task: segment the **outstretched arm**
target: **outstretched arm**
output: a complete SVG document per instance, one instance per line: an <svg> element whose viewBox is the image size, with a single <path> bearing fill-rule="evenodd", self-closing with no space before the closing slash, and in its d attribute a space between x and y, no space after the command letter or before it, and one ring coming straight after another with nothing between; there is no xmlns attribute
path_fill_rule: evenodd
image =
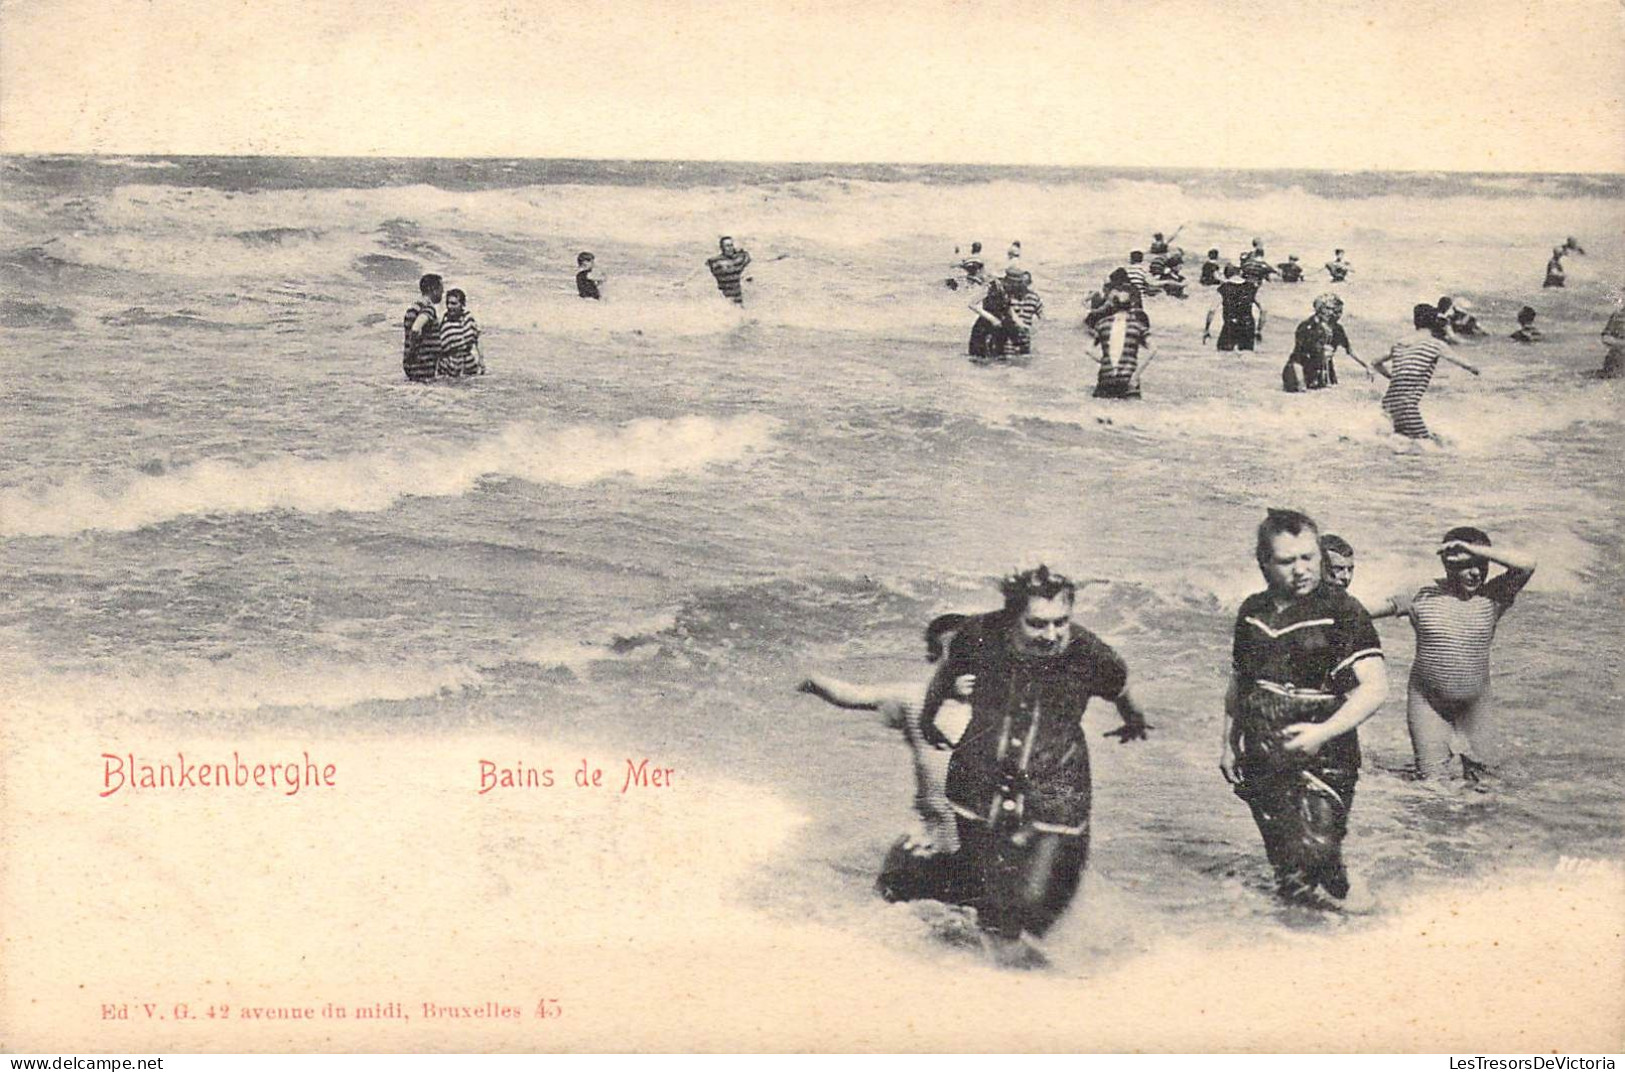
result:
<svg viewBox="0 0 1625 1072"><path fill-rule="evenodd" d="M1479 369L1466 361L1456 357L1447 351L1444 355L1446 359L1476 376L1482 375Z"/></svg>
<svg viewBox="0 0 1625 1072"><path fill-rule="evenodd" d="M1123 725L1117 729L1106 732L1103 736L1118 737L1121 744L1136 740L1144 740L1150 728L1143 713L1125 686L1114 702L1123 720Z"/></svg>
<svg viewBox="0 0 1625 1072"><path fill-rule="evenodd" d="M1142 347L1140 353L1141 358L1135 370L1134 379L1137 383L1142 374L1153 362L1159 352L1152 341L1148 338Z"/></svg>
<svg viewBox="0 0 1625 1072"><path fill-rule="evenodd" d="M886 698L882 689L848 682L837 678L821 675L814 675L808 677L798 684L797 691L816 696L835 706L848 709L871 710L877 709Z"/></svg>

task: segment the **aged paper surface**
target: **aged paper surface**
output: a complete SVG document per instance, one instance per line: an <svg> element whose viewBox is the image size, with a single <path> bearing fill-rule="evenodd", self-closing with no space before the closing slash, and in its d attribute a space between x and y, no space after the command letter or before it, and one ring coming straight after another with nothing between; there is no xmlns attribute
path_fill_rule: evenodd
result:
<svg viewBox="0 0 1625 1072"><path fill-rule="evenodd" d="M1449 372L1439 411L1465 427L1534 421L1528 447L1467 439L1460 464L1395 457L1350 416L1323 416L1364 459L1336 479L1207 469L1180 421L1243 427L1278 396L1214 415L1197 394L1107 443L1129 468L1114 492L1071 467L1112 430L1074 383L1043 371L1084 352L1073 314L1109 259L1182 222L1190 244L1312 232L1314 263L1343 240L1374 274L1448 247L1477 293L1510 292L1491 269L1581 234L1566 300L1541 309L1578 369L1596 365L1625 230L1625 36L1617 3L958 4L102 3L0 2L0 148L6 155L7 348L14 362L101 386L82 396L24 378L0 518L8 584L0 674L0 1048L12 1051L1127 1050L1614 1051L1625 1041L1620 794L1601 780L1619 727L1619 396L1597 381L1474 412ZM1541 571L1495 649L1513 701L1563 713L1517 724L1507 795L1425 797L1402 778L1409 627L1382 630L1396 656L1349 847L1385 904L1371 919L1327 921L1271 908L1257 835L1214 769L1232 612L1253 588L1250 525L1293 494L1358 537L1368 575L1399 578L1464 513L1541 552ZM880 903L868 889L890 837L908 827L912 782L898 735L792 693L801 672L925 681L917 632L937 610L989 610L994 577L1032 554L1087 577L1155 562L1127 596L1080 596L1080 616L1126 653L1156 731L1121 754L1090 712L1097 804L1095 861L1045 972L1000 971L943 912ZM1024 238L1053 308L1029 379L953 379L933 398L932 356L960 376L965 313L935 278L973 234L1001 267L1011 238ZM417 397L396 384L400 325L421 268L466 281L493 355L491 382ZM1510 193L1364 186L1345 204L1297 171L1559 172L1570 185ZM526 182L402 161L400 173L244 162L268 156L571 159L578 171ZM676 286L735 225L758 259L742 327L705 279ZM1366 356L1385 353L1399 310L1451 287L1426 272L1367 298ZM612 300L591 320L567 288L578 248L598 248ZM1171 317L1163 394L1181 357L1205 359L1197 303ZM1257 181L1215 176L1212 196L1175 185L1199 168L1264 169ZM1264 421L1257 436L1319 460L1331 448ZM1543 491L1567 465L1591 464L1583 485ZM1240 488L1215 506L1181 477ZM592 163L694 160L686 172ZM943 453L910 460L896 427ZM210 395L215 361L239 397ZM1041 167L1119 169L1101 180ZM1528 501L1495 500L1500 474Z"/></svg>

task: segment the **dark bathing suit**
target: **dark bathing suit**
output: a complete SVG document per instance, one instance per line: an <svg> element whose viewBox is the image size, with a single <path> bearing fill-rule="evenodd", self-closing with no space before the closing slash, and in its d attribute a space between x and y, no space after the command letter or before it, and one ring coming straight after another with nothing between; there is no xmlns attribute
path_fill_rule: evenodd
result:
<svg viewBox="0 0 1625 1072"><path fill-rule="evenodd" d="M1217 349L1222 351L1243 350L1250 351L1254 349L1257 330L1253 307L1258 291L1258 284L1233 280L1220 284L1218 288L1222 309L1223 325L1217 343Z"/></svg>
<svg viewBox="0 0 1625 1072"><path fill-rule="evenodd" d="M576 279L578 290L578 296L584 299L600 299L600 292L597 283L590 278L591 269L584 269L576 272Z"/></svg>
<svg viewBox="0 0 1625 1072"><path fill-rule="evenodd" d="M1026 932L1042 937L1074 899L1087 858L1091 801L1090 766L1080 719L1091 697L1117 698L1126 686L1126 667L1114 651L1097 637L1074 624L1068 646L1056 656L1032 656L1012 648L1010 618L999 612L972 618L955 639L937 681L951 681L964 674L976 674L971 720L952 755L946 791L957 817L961 846L957 859L964 887L981 890L975 902L981 928L1011 940ZM935 740L936 706L929 697L921 725L927 740Z"/></svg>
<svg viewBox="0 0 1625 1072"><path fill-rule="evenodd" d="M1329 330L1319 316L1313 316L1300 323L1296 333L1294 350L1283 369L1283 390L1294 392L1301 390L1293 374L1292 365L1298 365L1302 378L1302 390L1316 390L1336 385L1338 381L1332 353L1339 346L1346 351L1350 349L1349 341L1341 323L1333 323Z"/></svg>
<svg viewBox="0 0 1625 1072"><path fill-rule="evenodd" d="M1233 666L1239 689L1237 720L1241 736L1236 794L1250 806L1282 896L1289 900L1313 900L1316 887L1339 899L1348 896L1349 884L1341 849L1362 757L1355 730L1336 736L1313 755L1283 750L1280 730L1300 722L1323 723L1333 716L1357 683L1351 667L1365 658L1382 658L1380 641L1364 607L1343 589L1324 582L1312 593L1277 612L1273 596L1268 591L1248 597L1238 612L1233 641Z"/></svg>

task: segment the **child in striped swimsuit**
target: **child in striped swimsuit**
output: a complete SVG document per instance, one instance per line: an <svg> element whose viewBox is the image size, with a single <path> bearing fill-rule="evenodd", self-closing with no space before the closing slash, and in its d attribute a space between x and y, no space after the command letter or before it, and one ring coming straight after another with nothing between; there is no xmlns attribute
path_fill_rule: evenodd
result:
<svg viewBox="0 0 1625 1072"><path fill-rule="evenodd" d="M1438 362L1442 358L1465 369L1476 376L1480 374L1478 369L1449 353L1449 327L1433 304L1417 304L1413 310L1413 322L1418 332L1411 338L1396 343L1388 355L1378 360L1372 368L1391 379L1381 406L1398 434L1413 439L1440 439L1426 427L1420 409L1420 401L1428 389Z"/></svg>
<svg viewBox="0 0 1625 1072"><path fill-rule="evenodd" d="M1408 687L1407 718L1419 778L1435 778L1448 774L1454 736L1460 735L1463 775L1472 780L1496 755L1490 699L1489 655L1497 624L1537 568L1534 560L1514 552L1492 550L1489 536L1475 527L1457 527L1447 532L1439 550L1446 576L1420 588L1401 592L1370 612L1372 617L1408 616L1416 633L1416 651ZM1498 577L1487 579L1491 561L1506 568Z"/></svg>
<svg viewBox="0 0 1625 1072"><path fill-rule="evenodd" d="M446 315L440 326L440 354L437 365L437 375L453 378L483 374L486 370L479 347L480 329L472 315L467 312L466 296L461 289L452 289L446 292Z"/></svg>

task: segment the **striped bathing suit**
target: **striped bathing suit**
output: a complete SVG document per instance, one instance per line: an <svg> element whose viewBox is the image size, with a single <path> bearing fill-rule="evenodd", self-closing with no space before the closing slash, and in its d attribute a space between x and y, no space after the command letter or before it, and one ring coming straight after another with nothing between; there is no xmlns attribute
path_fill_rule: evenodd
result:
<svg viewBox="0 0 1625 1072"><path fill-rule="evenodd" d="M403 320L404 336L402 365L407 378L413 381L426 381L434 379L440 355L440 325L434 304L421 299L407 310ZM424 314L429 318L419 337L415 338L412 331L413 324Z"/></svg>
<svg viewBox="0 0 1625 1072"><path fill-rule="evenodd" d="M1123 269L1137 292L1144 296L1152 294L1157 288L1153 284L1146 268L1140 264L1130 264Z"/></svg>
<svg viewBox="0 0 1625 1072"><path fill-rule="evenodd" d="M1411 677L1431 700L1451 706L1477 699L1489 684L1489 662L1491 646L1500 617L1509 609L1529 575L1522 571L1510 570L1490 580L1467 598L1461 598L1443 580L1395 595L1391 600L1397 613L1410 618L1416 633L1416 650Z"/></svg>
<svg viewBox="0 0 1625 1072"><path fill-rule="evenodd" d="M720 291L736 304L743 305L742 285L741 281L744 270L750 263L750 255L741 249L732 256L719 256L708 259L707 265L714 276Z"/></svg>
<svg viewBox="0 0 1625 1072"><path fill-rule="evenodd" d="M1005 323L1016 330L1006 330L1003 334L1003 350L1006 355L1022 355L1030 353L1032 328L1036 320L1042 315L1043 301L1036 291L1029 289L1019 296L1006 294L1009 315Z"/></svg>
<svg viewBox="0 0 1625 1072"><path fill-rule="evenodd" d="M480 336L480 330L473 316L465 314L462 318L456 320L448 319L442 322L439 336L441 353L437 366L438 375L455 378L476 375L481 371L479 359L474 350L475 344Z"/></svg>
<svg viewBox="0 0 1625 1072"><path fill-rule="evenodd" d="M1446 343L1427 332L1418 332L1412 339L1396 343L1390 354L1391 380L1382 401L1382 408L1389 417L1396 433L1411 438L1426 438L1431 434L1422 417L1419 404L1430 384L1439 360L1444 355Z"/></svg>
<svg viewBox="0 0 1625 1072"><path fill-rule="evenodd" d="M1150 335L1150 325L1144 313L1137 311L1122 311L1095 325L1096 341L1101 346L1103 359L1099 368L1094 396L1106 398L1141 398L1139 386L1135 379L1138 368L1138 354Z"/></svg>

